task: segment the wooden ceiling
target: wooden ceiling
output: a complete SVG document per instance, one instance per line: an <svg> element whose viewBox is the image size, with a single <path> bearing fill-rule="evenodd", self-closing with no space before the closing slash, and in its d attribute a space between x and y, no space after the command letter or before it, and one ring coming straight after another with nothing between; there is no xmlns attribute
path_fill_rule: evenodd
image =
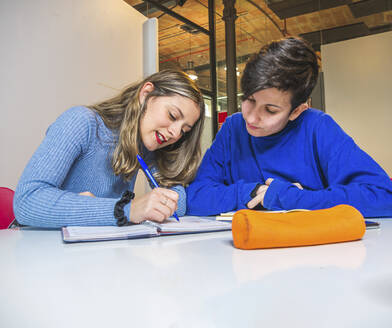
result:
<svg viewBox="0 0 392 328"><path fill-rule="evenodd" d="M238 17L236 21L237 60L239 72L250 55L258 51L263 44L286 35L301 35L310 41L316 50L323 44L392 30L392 0L242 0L237 0L235 4ZM193 61L199 76L199 84L205 88L209 88L209 43L208 36L202 33L192 33L185 30L190 27L140 0L123 0L147 16L159 18L159 59L161 68L171 67L186 68L189 61ZM156 0L162 4L204 28L208 29L208 0ZM216 44L218 68L218 79L221 85L218 89L223 93L225 77L225 32L223 19L223 1L216 1Z"/></svg>

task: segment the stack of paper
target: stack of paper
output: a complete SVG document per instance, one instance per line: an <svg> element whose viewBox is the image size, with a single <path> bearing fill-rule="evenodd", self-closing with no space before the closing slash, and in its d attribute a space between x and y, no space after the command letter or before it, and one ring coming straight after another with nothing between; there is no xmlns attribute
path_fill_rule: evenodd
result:
<svg viewBox="0 0 392 328"><path fill-rule="evenodd" d="M221 215L216 216L216 220L220 221L224 221L231 222L233 217L236 212L228 212L224 213L219 214ZM291 210L279 210L273 211L263 210L257 212L275 213L286 213L300 211L310 211L306 209L293 209Z"/></svg>

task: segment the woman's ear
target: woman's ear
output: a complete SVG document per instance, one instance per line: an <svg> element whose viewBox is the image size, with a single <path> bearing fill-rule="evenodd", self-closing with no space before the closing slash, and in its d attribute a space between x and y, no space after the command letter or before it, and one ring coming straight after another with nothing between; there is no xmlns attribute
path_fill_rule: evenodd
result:
<svg viewBox="0 0 392 328"><path fill-rule="evenodd" d="M150 92L154 90L154 86L153 83L149 82L146 82L140 90L139 95L139 102L142 104L144 101L146 97Z"/></svg>
<svg viewBox="0 0 392 328"><path fill-rule="evenodd" d="M300 105L293 110L290 115L289 118L290 121L294 121L295 119L299 117L300 114L309 108L308 104L306 103L304 103Z"/></svg>

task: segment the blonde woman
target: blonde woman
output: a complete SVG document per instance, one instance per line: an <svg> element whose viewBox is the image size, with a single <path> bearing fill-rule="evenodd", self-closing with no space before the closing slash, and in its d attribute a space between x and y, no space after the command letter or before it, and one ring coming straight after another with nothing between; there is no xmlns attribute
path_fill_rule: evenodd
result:
<svg viewBox="0 0 392 328"><path fill-rule="evenodd" d="M152 75L141 82L128 87L115 97L92 106L73 107L65 112L50 126L42 143L32 157L23 173L16 190L14 200L14 209L17 220L20 224L43 227L59 227L73 225L118 225L138 223L147 219L160 222L166 219L176 211L179 216L184 215L186 208L184 186L193 179L200 159L200 139L204 118L204 103L200 91L191 79L183 72L166 70ZM148 164L160 186L133 201L133 191L137 172L140 167L136 157L137 153L141 155Z"/></svg>

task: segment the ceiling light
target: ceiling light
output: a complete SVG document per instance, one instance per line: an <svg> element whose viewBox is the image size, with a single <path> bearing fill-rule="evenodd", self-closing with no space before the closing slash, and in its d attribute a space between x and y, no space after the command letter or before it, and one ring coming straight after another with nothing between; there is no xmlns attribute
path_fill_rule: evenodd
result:
<svg viewBox="0 0 392 328"><path fill-rule="evenodd" d="M194 69L194 62L192 61L188 61L187 64L187 68L184 70L187 75L193 80L197 80L198 78L196 71Z"/></svg>

